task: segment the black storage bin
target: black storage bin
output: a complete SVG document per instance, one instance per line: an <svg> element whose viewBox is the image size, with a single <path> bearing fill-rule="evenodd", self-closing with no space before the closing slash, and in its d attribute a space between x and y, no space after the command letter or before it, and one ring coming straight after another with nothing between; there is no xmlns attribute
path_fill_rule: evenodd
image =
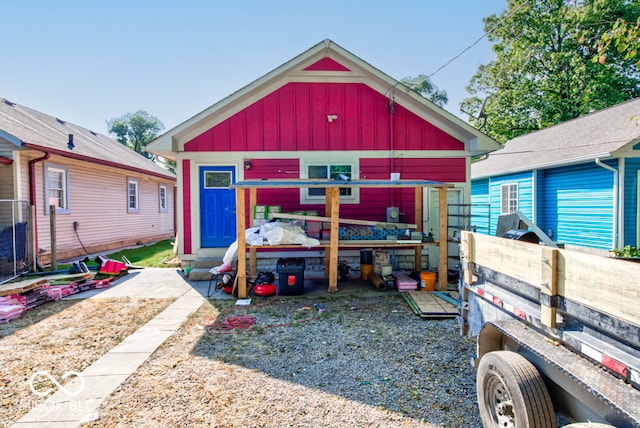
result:
<svg viewBox="0 0 640 428"><path fill-rule="evenodd" d="M504 238L521 241L523 242L534 243L539 244L539 237L533 232L527 230L521 229L514 229L510 230L503 235Z"/></svg>
<svg viewBox="0 0 640 428"><path fill-rule="evenodd" d="M299 295L303 294L304 288L304 277L305 263L303 258L286 258L284 259L279 259L277 263L276 270L279 276L278 285L278 291L280 295Z"/></svg>

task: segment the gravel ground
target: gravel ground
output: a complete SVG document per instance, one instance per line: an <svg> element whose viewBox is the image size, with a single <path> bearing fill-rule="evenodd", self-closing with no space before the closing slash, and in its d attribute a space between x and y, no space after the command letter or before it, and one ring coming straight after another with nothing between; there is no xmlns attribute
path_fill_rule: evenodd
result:
<svg viewBox="0 0 640 428"><path fill-rule="evenodd" d="M474 339L460 337L455 320L423 320L413 314L398 293L387 292L367 297L340 295L286 297L239 309L227 301L212 301L206 304L103 404L94 420L84 426L109 426L322 427L481 427L476 403L475 370L469 362L475 347ZM248 330L239 328L242 321L255 322ZM222 329L223 321L238 328ZM318 312L316 303L324 304L325 312Z"/></svg>

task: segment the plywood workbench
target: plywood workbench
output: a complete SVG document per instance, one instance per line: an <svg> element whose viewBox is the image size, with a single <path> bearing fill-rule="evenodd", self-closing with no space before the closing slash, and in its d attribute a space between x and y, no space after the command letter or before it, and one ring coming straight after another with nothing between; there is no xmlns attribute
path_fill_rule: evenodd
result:
<svg viewBox="0 0 640 428"><path fill-rule="evenodd" d="M340 199L340 188L415 188L415 217L419 232L422 224L423 187L439 188L439 228L441 240L436 243L395 243L383 245L387 247L413 247L415 251L415 267L418 272L421 268L422 247L426 245L439 245L439 272L445 272L439 276L438 290L447 290L448 255L447 242L447 189L454 185L426 180L354 180L350 181L332 180L308 180L304 179L288 180L265 179L261 180L240 181L229 186L236 191L237 239L238 248L237 285L239 298L247 298L247 272L246 255L247 247L245 234L246 228L246 197L249 192L249 212L252 213L257 201L257 189L298 188L325 188L325 214L331 221L330 238L328 244L324 243L320 247L325 249L325 275L328 279L328 292L337 292L338 270L338 254L340 246L353 248L372 245L364 241L351 241L347 244L341 243L338 238ZM255 247L250 247L250 259L251 273L255 274ZM289 246L269 246L269 248L293 248Z"/></svg>

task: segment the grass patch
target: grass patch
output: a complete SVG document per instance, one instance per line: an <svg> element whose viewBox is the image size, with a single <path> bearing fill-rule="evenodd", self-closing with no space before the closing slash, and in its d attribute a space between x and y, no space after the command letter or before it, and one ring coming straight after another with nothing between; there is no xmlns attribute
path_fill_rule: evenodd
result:
<svg viewBox="0 0 640 428"><path fill-rule="evenodd" d="M173 250L172 240L163 240L151 245L147 245L142 247L127 249L113 253L107 254L108 257L115 260L123 260L123 256L130 261L133 265L145 267L169 267L165 262L169 261L175 257Z"/></svg>
<svg viewBox="0 0 640 428"><path fill-rule="evenodd" d="M134 248L126 249L111 253L104 253L103 255L111 259L119 261L124 261L123 256L130 261L132 265L144 267L159 267L161 268L176 267L177 263L165 263L170 261L174 262L176 254L173 251L173 240L164 240L156 243ZM70 268L72 264L58 264L57 270L64 270ZM85 263L89 267L98 265L94 257Z"/></svg>

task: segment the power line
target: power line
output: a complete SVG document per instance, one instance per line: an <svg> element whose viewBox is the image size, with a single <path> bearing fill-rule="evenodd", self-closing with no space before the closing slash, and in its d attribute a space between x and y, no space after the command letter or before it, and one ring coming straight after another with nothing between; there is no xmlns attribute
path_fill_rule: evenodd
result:
<svg viewBox="0 0 640 428"><path fill-rule="evenodd" d="M508 15L501 20L493 27L488 31L484 33L476 40L470 45L461 51L460 53L453 57L444 64L438 68L432 73L427 76L429 79L443 69L449 65L477 44L483 39L495 30L507 20L511 17L522 8L529 3L530 0L526 0L517 7Z"/></svg>

